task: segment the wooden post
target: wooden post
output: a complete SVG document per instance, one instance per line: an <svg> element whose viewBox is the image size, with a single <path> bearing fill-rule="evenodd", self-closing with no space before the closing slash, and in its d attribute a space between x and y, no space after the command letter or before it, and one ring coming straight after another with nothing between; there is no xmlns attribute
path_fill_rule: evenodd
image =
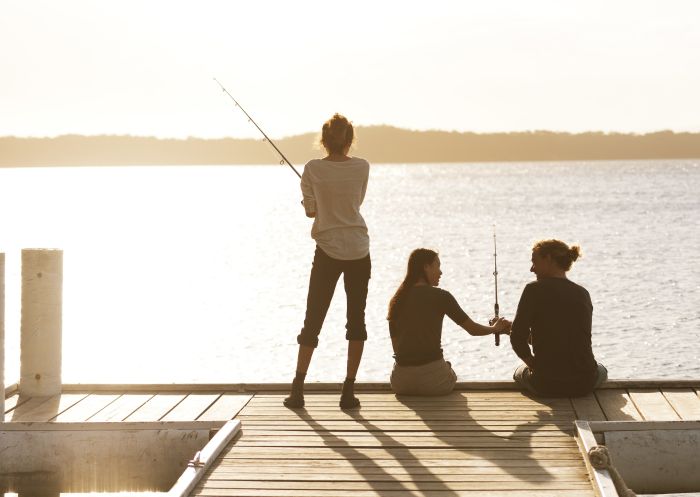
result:
<svg viewBox="0 0 700 497"><path fill-rule="evenodd" d="M62 325L62 271L63 254L61 250L38 249L24 249L22 253L21 337L21 365L19 390L21 395L32 396L42 396L55 395L61 393Z"/></svg>
<svg viewBox="0 0 700 497"><path fill-rule="evenodd" d="M5 381L4 377L5 359L5 353L4 312L5 303L4 292L5 272L4 274L5 264L5 254L0 252L0 386L2 389L0 397L0 423L4 422L5 402Z"/></svg>

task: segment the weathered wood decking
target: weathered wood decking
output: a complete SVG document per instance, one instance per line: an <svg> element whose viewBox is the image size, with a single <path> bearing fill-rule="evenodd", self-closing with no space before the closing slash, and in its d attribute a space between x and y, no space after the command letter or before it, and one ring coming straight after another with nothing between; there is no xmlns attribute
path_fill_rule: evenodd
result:
<svg viewBox="0 0 700 497"><path fill-rule="evenodd" d="M283 393L273 387L229 389L225 386L163 386L143 387L68 386L59 397L25 399L13 394L6 401L6 421L171 421L241 419L243 428L233 443L226 448L192 495L249 496L396 496L408 493L443 497L456 496L593 496L593 491L574 437L573 421L700 419L699 382L611 382L608 387L586 397L567 399L530 398L512 389L509 384L461 384L454 394L437 398L396 397L384 388L360 387L361 410L342 412L338 407L338 394L329 386L307 390L305 410L288 410L282 406Z"/></svg>

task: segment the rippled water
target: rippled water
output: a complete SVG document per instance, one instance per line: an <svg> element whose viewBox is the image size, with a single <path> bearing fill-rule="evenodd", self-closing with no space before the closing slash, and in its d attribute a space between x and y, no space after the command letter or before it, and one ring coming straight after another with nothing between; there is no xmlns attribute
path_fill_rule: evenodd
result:
<svg viewBox="0 0 700 497"><path fill-rule="evenodd" d="M282 166L168 167L0 169L0 251L6 252L6 284L7 384L19 377L19 250L24 247L56 247L64 249L64 307L63 374L64 382L257 382L290 381L296 363L296 335L303 321L307 284L314 245L309 236L310 222L303 214L296 176ZM512 318L521 290L532 277L529 271L530 248L537 239L555 237L581 244L585 256L574 265L569 277L589 289L594 305L594 353L609 368L611 378L700 378L700 349L697 338L700 327L700 162L692 161L373 165L363 213L370 228L373 273L366 310L369 336L358 380L386 381L393 361L385 317L387 301L402 278L408 253L420 245L440 251L444 274L440 285L452 292L472 318L485 323L493 309L492 224L498 225L500 313ZM491 338L472 337L447 320L444 329L444 350L461 380L507 379L518 361L506 340L496 349ZM341 381L345 375L344 292L339 285L309 372L308 381Z"/></svg>

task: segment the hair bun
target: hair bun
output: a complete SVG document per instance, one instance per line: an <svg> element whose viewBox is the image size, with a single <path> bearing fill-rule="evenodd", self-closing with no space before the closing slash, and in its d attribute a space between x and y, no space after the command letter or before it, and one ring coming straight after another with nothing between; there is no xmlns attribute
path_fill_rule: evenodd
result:
<svg viewBox="0 0 700 497"><path fill-rule="evenodd" d="M353 126L346 117L336 112L322 127L321 144L326 148L329 153L342 153L344 149L352 144L354 137L354 133Z"/></svg>
<svg viewBox="0 0 700 497"><path fill-rule="evenodd" d="M576 245L574 245L570 247L569 252L570 257L572 261L576 261L581 255L581 251L580 246Z"/></svg>

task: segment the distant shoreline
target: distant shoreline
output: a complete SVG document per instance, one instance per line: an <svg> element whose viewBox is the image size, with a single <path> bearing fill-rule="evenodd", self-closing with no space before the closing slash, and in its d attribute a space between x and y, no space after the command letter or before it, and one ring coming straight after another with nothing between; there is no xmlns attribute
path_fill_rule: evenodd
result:
<svg viewBox="0 0 700 497"><path fill-rule="evenodd" d="M385 126L372 126L357 128L358 142L354 153L374 163L457 163L480 162L538 162L567 161L700 159L700 133L677 133L668 131L640 134L590 132L573 134L543 131L481 134L440 131L415 131ZM198 139L160 139L151 137L102 135L98 136L66 135L53 138L30 138L0 137L0 167L102 166L209 165L269 165L278 163L279 159L269 144L257 139ZM307 133L279 139L274 141L294 165L300 165L322 153L315 147L316 133Z"/></svg>

